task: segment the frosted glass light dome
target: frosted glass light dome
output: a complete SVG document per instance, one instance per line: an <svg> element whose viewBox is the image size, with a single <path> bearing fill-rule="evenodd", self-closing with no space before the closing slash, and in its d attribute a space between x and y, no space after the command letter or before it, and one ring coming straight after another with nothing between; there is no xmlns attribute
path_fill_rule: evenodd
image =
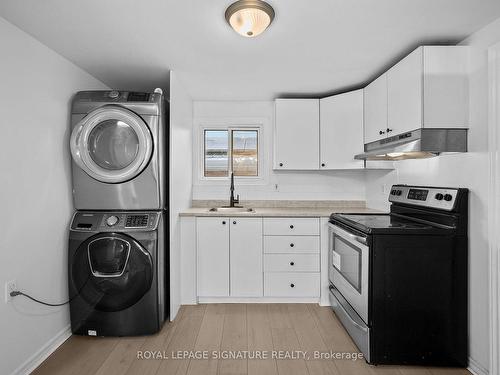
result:
<svg viewBox="0 0 500 375"><path fill-rule="evenodd" d="M265 2L260 0L239 0L228 7L225 14L225 17L227 21L234 30L241 35L247 37L254 37L262 33L272 22L275 14L273 8Z"/></svg>

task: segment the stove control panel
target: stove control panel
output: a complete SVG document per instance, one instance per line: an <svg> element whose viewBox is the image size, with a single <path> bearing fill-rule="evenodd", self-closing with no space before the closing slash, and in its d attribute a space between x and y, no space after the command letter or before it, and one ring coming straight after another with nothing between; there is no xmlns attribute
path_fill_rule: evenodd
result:
<svg viewBox="0 0 500 375"><path fill-rule="evenodd" d="M389 201L394 202L440 209L450 211L454 208L458 192L458 189L450 188L421 187L417 186L399 185L394 185L391 190L389 196Z"/></svg>

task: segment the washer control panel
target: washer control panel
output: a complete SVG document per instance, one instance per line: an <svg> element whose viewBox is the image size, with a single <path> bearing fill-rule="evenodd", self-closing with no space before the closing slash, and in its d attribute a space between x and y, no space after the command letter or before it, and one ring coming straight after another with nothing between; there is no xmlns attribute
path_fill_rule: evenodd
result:
<svg viewBox="0 0 500 375"><path fill-rule="evenodd" d="M83 212L79 211L74 216L71 225L71 230L90 232L119 232L142 231L156 230L159 221L160 213L154 211L142 212L94 212L96 211Z"/></svg>
<svg viewBox="0 0 500 375"><path fill-rule="evenodd" d="M393 185L389 195L389 201L394 202L440 209L450 211L454 208L459 189L453 188L446 188L424 187L401 185Z"/></svg>

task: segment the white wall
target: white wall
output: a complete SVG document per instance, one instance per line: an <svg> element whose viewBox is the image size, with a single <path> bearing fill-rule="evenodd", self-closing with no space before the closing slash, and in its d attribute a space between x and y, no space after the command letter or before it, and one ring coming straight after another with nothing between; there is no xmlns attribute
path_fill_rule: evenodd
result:
<svg viewBox="0 0 500 375"><path fill-rule="evenodd" d="M102 83L0 17L0 44L2 51L0 62L0 121L2 145L0 149L0 284L2 297L0 303L0 374L11 374L17 369L22 371L26 362L60 334L68 334L69 310L68 305L58 308L42 306L17 296L12 303L4 304L4 285L6 281L16 279L20 289L44 300L59 302L68 300L67 283L67 229L73 211L71 191L70 159L68 143L69 113L71 96L78 90L107 88Z"/></svg>
<svg viewBox="0 0 500 375"><path fill-rule="evenodd" d="M180 272L182 259L180 238L181 232L179 213L185 209L191 207L192 191L192 135L193 123L192 118L193 110L192 99L184 88L175 72L170 72L170 79L170 201L170 280L171 284L170 293L170 316L171 320L176 317L181 301L181 276Z"/></svg>
<svg viewBox="0 0 500 375"><path fill-rule="evenodd" d="M235 180L236 190L242 200L285 200L289 199L304 200L364 200L365 196L364 181L364 171L314 171L310 172L272 171L272 153L274 118L274 102L270 101L194 101L194 144L198 145L192 154L197 158L202 147L199 143L199 135L196 130L201 124L222 122L226 123L232 120L236 122L261 122L263 126L263 132L261 136L260 145L263 149L263 174L264 180L259 183L245 186L241 180ZM200 172L196 167L196 159L193 171L193 199L229 199L229 181L220 184L214 183L205 183L199 179Z"/></svg>
<svg viewBox="0 0 500 375"><path fill-rule="evenodd" d="M469 261L469 283L470 301L469 305L470 323L469 331L470 343L470 356L473 361L472 365L478 365L484 369L489 368L489 351L488 258L488 232L487 234L489 168L488 145L488 83L487 46L500 41L500 19L474 34L461 43L472 47L470 89L470 112L469 153L447 155L425 160L411 160L395 162L396 170L389 173L371 172L367 174L367 203L370 207L388 209L387 194L382 193L382 186L397 183L460 187L470 188Z"/></svg>

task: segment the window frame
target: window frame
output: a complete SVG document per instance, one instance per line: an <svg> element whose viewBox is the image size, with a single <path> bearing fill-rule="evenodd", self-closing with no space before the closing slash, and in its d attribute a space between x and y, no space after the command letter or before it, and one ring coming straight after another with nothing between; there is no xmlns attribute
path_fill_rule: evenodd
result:
<svg viewBox="0 0 500 375"><path fill-rule="evenodd" d="M216 120L212 119L205 121L201 120L197 122L194 149L194 154L196 158L196 163L194 173L199 184L214 184L225 185L230 179L230 175L232 168L232 133L228 140L229 144L228 154L229 170L228 176L214 177L206 177L204 173L205 171L205 131L210 130L228 131L239 130L252 130L257 131L257 155L258 159L257 164L257 176L233 176L239 183L245 185L260 185L265 184L266 179L265 172L264 151L265 147L264 140L264 119L224 119Z"/></svg>

